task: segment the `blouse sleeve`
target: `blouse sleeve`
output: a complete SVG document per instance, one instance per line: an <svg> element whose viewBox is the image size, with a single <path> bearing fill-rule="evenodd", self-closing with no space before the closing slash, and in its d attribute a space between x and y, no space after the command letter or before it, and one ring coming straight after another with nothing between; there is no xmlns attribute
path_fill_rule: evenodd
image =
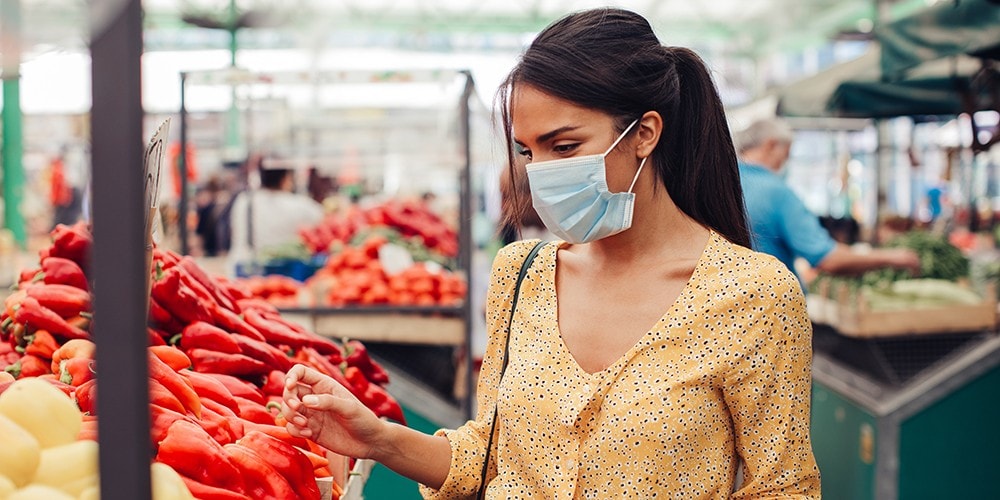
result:
<svg viewBox="0 0 1000 500"><path fill-rule="evenodd" d="M760 288L770 295L750 299L750 320L742 338L733 341L734 362L724 379L724 396L733 420L736 449L744 464L744 481L732 499L791 499L820 498L820 474L814 458L810 442L811 346L812 329L801 290L795 278L785 269L774 266L772 272L762 272Z"/></svg>
<svg viewBox="0 0 1000 500"><path fill-rule="evenodd" d="M478 491L488 436L495 406L506 333L506 329L511 307L514 288L521 265L537 240L515 242L501 249L494 261L487 292L486 315L486 325L489 336L477 385L477 417L455 430L440 429L434 434L447 437L451 446L451 466L446 480L438 491L420 484L420 491L424 498L437 499L469 498ZM489 476L495 476L495 459L490 466Z"/></svg>

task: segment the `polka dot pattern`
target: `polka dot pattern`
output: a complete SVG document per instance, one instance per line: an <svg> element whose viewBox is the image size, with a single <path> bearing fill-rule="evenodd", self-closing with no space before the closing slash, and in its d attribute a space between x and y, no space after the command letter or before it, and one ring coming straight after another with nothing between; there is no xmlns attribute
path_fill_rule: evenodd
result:
<svg viewBox="0 0 1000 500"><path fill-rule="evenodd" d="M478 417L456 430L439 430L452 444L452 460L448 478L439 491L421 486L425 498L468 498L477 491L494 407L497 400L499 415L486 497L497 499L520 498L676 498L681 499L820 498L820 481L809 438L811 330L801 289L795 277L776 259L733 244L713 232L688 284L660 321L617 361L602 372L588 373L578 366L558 335L555 287L557 242L544 247L524 279L511 331L509 365L497 392L506 324L518 271L534 241L520 242L505 247L496 258L488 295L487 322L491 336L478 383ZM738 462L744 462L744 481L734 493Z"/></svg>

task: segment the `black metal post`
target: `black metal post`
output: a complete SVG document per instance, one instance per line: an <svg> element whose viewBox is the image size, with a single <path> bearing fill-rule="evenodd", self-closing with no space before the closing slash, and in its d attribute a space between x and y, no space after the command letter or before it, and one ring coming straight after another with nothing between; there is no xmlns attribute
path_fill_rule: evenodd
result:
<svg viewBox="0 0 1000 500"><path fill-rule="evenodd" d="M187 171L188 166L186 161L188 152L187 135L186 88L187 74L182 72L180 76L180 140L178 163L180 183L180 199L178 208L180 249L182 255L190 254L187 218L189 211L189 206Z"/></svg>
<svg viewBox="0 0 1000 500"><path fill-rule="evenodd" d="M149 272L145 268L143 188L143 115L141 99L141 79L142 29L140 0L114 1L116 9L107 9L107 2L90 1L92 74L92 108L91 113L94 246L91 265L95 284L95 313L94 334L97 344L98 383L101 395L98 400L100 446L101 498L108 500L141 500L150 498L150 420L149 415L146 320L146 282ZM114 10L111 18L106 17L109 10Z"/></svg>
<svg viewBox="0 0 1000 500"><path fill-rule="evenodd" d="M460 178L460 228L459 232L460 242L460 268L465 271L467 283L467 291L463 306L463 318L465 325L465 350L462 362L465 364L465 393L464 411L467 419L473 419L473 373L472 352L473 306L472 301L473 279L473 270L472 261L475 249L472 234L472 199L473 193L471 179L472 154L471 149L471 135L470 100L473 94L474 84L470 71L463 71L466 81L460 104L461 138L464 156L464 163Z"/></svg>

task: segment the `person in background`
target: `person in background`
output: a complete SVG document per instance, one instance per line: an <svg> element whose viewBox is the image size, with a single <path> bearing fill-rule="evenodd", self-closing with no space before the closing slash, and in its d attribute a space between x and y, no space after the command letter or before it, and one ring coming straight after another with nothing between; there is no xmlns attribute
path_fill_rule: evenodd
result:
<svg viewBox="0 0 1000 500"><path fill-rule="evenodd" d="M792 271L796 271L794 261L800 257L817 270L833 275L858 274L871 270L888 267L919 273L920 263L918 255L910 249L892 248L859 250L836 241L822 225L819 218L810 211L779 175L789 156L793 135L792 127L776 117L757 121L735 134L734 139L740 159L739 168L745 204L755 249L775 256Z"/></svg>
<svg viewBox="0 0 1000 500"><path fill-rule="evenodd" d="M478 384L476 418L454 430L442 429L431 435L377 418L340 383L303 364L288 371L282 407L290 435L309 438L341 455L374 459L421 484L421 494L430 499L473 498L483 484L485 498L719 499L820 498L820 479L810 443L811 328L799 282L775 257L750 250L734 147L720 98L704 61L690 48L662 46L647 20L628 10L601 8L571 14L548 26L536 37L501 86L498 99L511 172L528 177L531 204L548 229L560 239L537 246L539 239L512 243L497 253L487 293L488 343ZM512 299L520 270L533 248L541 248L520 284L516 308ZM509 206L508 220L518 220L528 199L524 195ZM737 470L742 462L745 480L737 485Z"/></svg>
<svg viewBox="0 0 1000 500"><path fill-rule="evenodd" d="M240 264L253 263L266 248L292 244L300 242L299 229L317 224L322 220L324 213L322 206L307 195L294 192L294 171L286 168L267 168L266 162L259 162L260 189L243 191L234 200L229 214L231 231L229 262L235 272Z"/></svg>

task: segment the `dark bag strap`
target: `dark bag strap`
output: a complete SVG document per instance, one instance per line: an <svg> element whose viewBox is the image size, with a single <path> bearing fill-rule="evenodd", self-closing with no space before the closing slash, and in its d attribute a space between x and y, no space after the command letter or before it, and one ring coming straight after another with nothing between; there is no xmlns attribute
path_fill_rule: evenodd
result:
<svg viewBox="0 0 1000 500"><path fill-rule="evenodd" d="M539 241L532 249L527 256L520 269L518 277L515 285L511 308L506 329L506 336L503 356L499 379L497 385L497 402L495 402L494 410L483 468L482 468L480 485L476 498L481 500L485 493L486 479L494 437L498 412L499 387L502 382L504 374L508 364L508 358L511 327L513 317L518 301L521 284L527 272L536 256L545 244L545 241Z"/></svg>

